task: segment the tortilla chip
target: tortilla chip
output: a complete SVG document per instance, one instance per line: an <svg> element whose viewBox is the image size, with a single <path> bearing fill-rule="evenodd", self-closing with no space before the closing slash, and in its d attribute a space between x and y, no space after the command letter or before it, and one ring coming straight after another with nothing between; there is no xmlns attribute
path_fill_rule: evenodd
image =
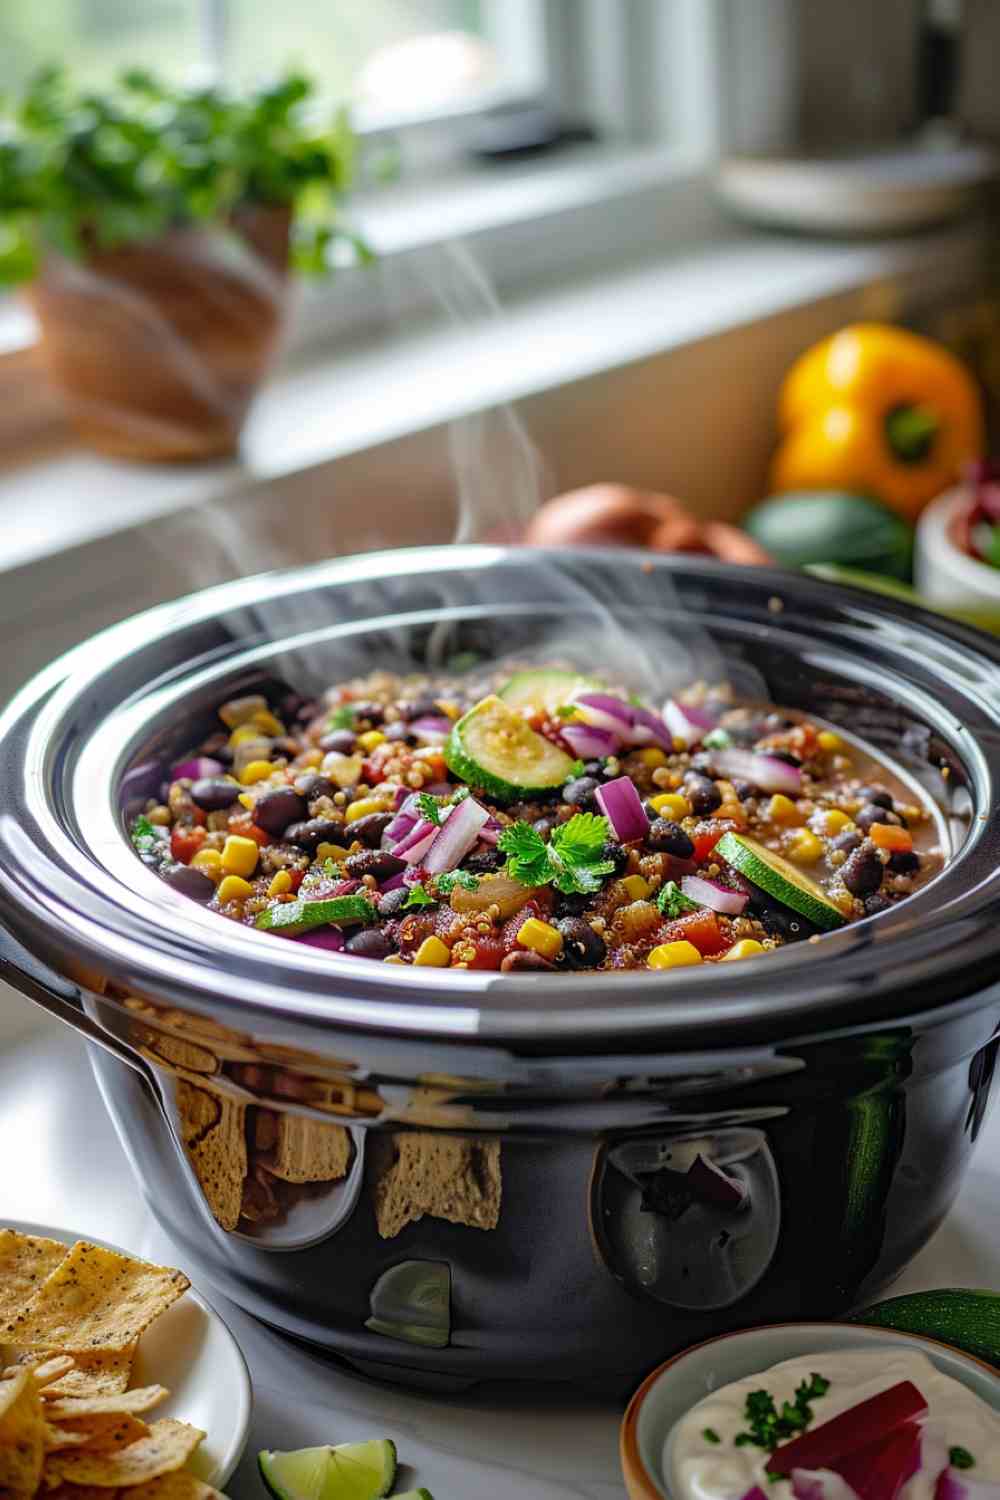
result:
<svg viewBox="0 0 1000 1500"><path fill-rule="evenodd" d="M203 1079L194 1084L188 1079L178 1078L177 1097L184 1150L204 1194L208 1207L219 1224L226 1230L234 1230L239 1222L243 1193L243 1185L248 1173L248 1157L246 1143L246 1103Z"/></svg>
<svg viewBox="0 0 1000 1500"><path fill-rule="evenodd" d="M39 1236L28 1235L9 1229L0 1229L0 1328L22 1311L36 1294L40 1286L68 1254L68 1247L63 1243Z"/></svg>
<svg viewBox="0 0 1000 1500"><path fill-rule="evenodd" d="M46 1423L45 1446L47 1452L69 1449L91 1452L109 1452L122 1448L148 1435L150 1428L141 1420L127 1413L105 1413L75 1424L62 1425Z"/></svg>
<svg viewBox="0 0 1000 1500"><path fill-rule="evenodd" d="M45 1500L109 1500L108 1491L94 1486L80 1486L67 1484L54 1480L50 1483L46 1481L43 1473Z"/></svg>
<svg viewBox="0 0 1000 1500"><path fill-rule="evenodd" d="M94 1485L104 1489L143 1484L160 1476L182 1468L205 1436L203 1432L185 1423L167 1418L152 1424L147 1435L119 1451L106 1454L75 1452L50 1455L45 1462L45 1475L75 1484Z"/></svg>
<svg viewBox="0 0 1000 1500"><path fill-rule="evenodd" d="M122 1352L135 1342L149 1324L189 1287L188 1279L179 1271L148 1264L79 1240L63 1261L45 1281L26 1310L0 1327L0 1333L22 1346L71 1352L102 1348Z"/></svg>
<svg viewBox="0 0 1000 1500"><path fill-rule="evenodd" d="M7 1489L33 1496L40 1482L44 1458L44 1424L38 1392L28 1370L23 1370L11 1379L0 1382L0 1492Z"/></svg>
<svg viewBox="0 0 1000 1500"><path fill-rule="evenodd" d="M123 1351L106 1351L78 1352L74 1357L74 1366L61 1378L47 1386L42 1392L43 1401L68 1397L86 1397L95 1395L120 1393L126 1390L130 1381L136 1345L132 1344Z"/></svg>
<svg viewBox="0 0 1000 1500"><path fill-rule="evenodd" d="M10 1378L25 1368L31 1372L34 1383L40 1389L46 1387L66 1374L74 1367L74 1358L69 1355L49 1355L32 1351L19 1351L11 1366L0 1374L0 1378Z"/></svg>
<svg viewBox="0 0 1000 1500"><path fill-rule="evenodd" d="M129 1490L127 1500L220 1500L219 1492L187 1470L178 1470L140 1486L136 1486Z"/></svg>
<svg viewBox="0 0 1000 1500"><path fill-rule="evenodd" d="M52 1422L75 1421L92 1417L129 1413L136 1414L149 1410L166 1398L169 1393L162 1385L152 1385L144 1387L139 1387L116 1394L107 1394L76 1398L61 1398L50 1401L45 1408L45 1417Z"/></svg>
<svg viewBox="0 0 1000 1500"><path fill-rule="evenodd" d="M300 1184L310 1182L335 1181L346 1176L351 1157L352 1146L350 1134L342 1126L315 1121L307 1117L284 1113L278 1119L276 1144L273 1159L265 1164L274 1176L290 1183Z"/></svg>

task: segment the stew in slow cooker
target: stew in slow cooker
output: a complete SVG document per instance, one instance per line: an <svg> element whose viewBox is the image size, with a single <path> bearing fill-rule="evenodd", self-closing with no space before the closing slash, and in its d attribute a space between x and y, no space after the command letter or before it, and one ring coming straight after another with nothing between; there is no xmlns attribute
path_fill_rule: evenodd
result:
<svg viewBox="0 0 1000 1500"><path fill-rule="evenodd" d="M174 889L257 933L394 964L510 971L667 969L752 958L889 909L934 872L941 860L933 814L894 773L840 733L793 712L733 702L724 691L699 687L656 711L573 670L529 668L495 679L400 677L381 672L333 688L321 703L248 696L221 705L220 728L172 772L161 801L150 801L129 829L136 853Z"/></svg>

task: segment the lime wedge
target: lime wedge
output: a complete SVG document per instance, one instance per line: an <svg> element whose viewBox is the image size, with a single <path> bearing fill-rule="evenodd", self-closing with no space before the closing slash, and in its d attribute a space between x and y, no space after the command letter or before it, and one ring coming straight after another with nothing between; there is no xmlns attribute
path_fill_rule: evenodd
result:
<svg viewBox="0 0 1000 1500"><path fill-rule="evenodd" d="M367 1442L308 1448L287 1452L262 1451L258 1457L259 1470L266 1486L276 1500L379 1500L388 1494L395 1477L397 1462L395 1445L389 1440L371 1440Z"/></svg>

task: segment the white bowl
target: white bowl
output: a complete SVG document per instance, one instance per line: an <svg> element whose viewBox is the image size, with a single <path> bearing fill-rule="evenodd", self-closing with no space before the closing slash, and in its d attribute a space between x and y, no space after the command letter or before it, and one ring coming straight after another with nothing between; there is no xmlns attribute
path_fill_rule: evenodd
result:
<svg viewBox="0 0 1000 1500"><path fill-rule="evenodd" d="M924 510L917 524L914 567L916 589L931 606L951 609L1000 611L1000 570L978 560L961 550L952 539L951 530L955 517L973 496L968 485L960 485L943 493Z"/></svg>

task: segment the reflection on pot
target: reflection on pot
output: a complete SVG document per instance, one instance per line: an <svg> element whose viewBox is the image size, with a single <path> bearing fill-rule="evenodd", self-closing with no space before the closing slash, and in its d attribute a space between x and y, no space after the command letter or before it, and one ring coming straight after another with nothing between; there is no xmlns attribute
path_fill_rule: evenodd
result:
<svg viewBox="0 0 1000 1500"><path fill-rule="evenodd" d="M757 1284L773 1259L779 1239L781 1205L778 1175L766 1135L760 1129L729 1127L684 1136L647 1138L601 1147L594 1173L592 1203L593 1226L601 1254L612 1271L632 1289L682 1310L712 1310L733 1306Z"/></svg>

